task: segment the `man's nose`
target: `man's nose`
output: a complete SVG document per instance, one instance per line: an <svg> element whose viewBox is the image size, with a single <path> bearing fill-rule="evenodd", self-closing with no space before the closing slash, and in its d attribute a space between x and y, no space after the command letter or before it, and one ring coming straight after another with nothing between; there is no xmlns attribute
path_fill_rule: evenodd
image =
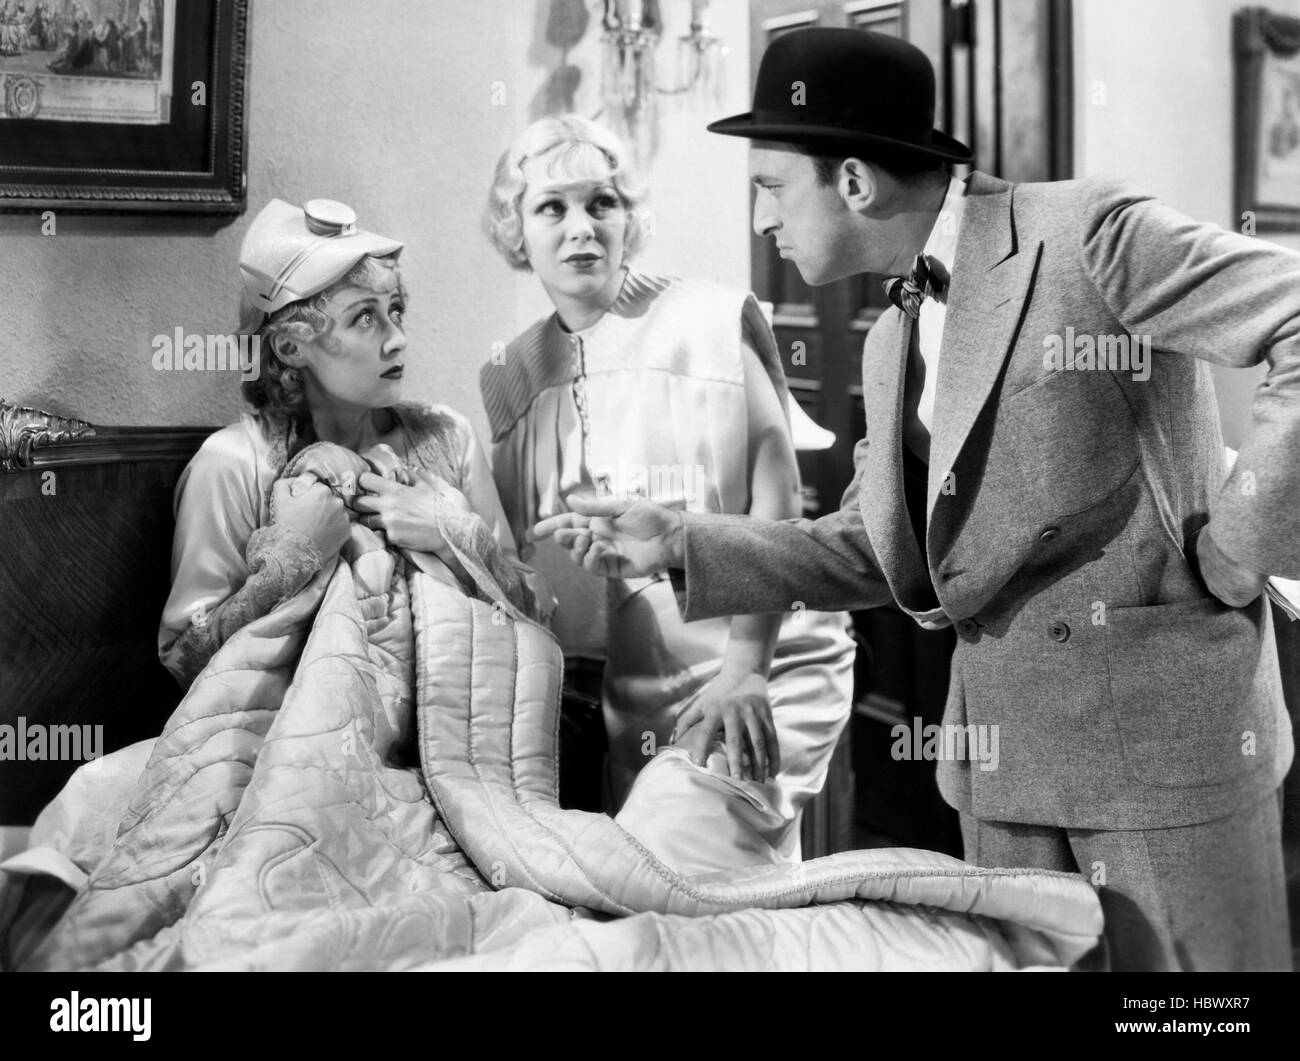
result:
<svg viewBox="0 0 1300 1061"><path fill-rule="evenodd" d="M753 214L753 230L759 236L769 236L777 226L777 219L764 195L760 193L755 199Z"/></svg>

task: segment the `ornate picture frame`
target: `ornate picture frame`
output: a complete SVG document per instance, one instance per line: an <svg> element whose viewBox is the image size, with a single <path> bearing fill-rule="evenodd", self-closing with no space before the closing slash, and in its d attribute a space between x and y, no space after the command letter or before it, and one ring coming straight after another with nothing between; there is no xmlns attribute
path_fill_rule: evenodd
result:
<svg viewBox="0 0 1300 1061"><path fill-rule="evenodd" d="M1240 10L1233 19L1236 65L1236 194L1238 219L1252 231L1300 232L1300 19L1271 12L1262 6Z"/></svg>
<svg viewBox="0 0 1300 1061"><path fill-rule="evenodd" d="M246 208L246 77L248 53L248 0L38 0L0 24L0 211L57 211L239 215Z"/></svg>

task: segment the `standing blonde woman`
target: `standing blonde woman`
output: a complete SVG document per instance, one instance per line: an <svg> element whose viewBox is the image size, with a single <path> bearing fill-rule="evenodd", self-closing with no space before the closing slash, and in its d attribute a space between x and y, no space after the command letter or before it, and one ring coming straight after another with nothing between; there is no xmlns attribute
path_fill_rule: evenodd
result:
<svg viewBox="0 0 1300 1061"><path fill-rule="evenodd" d="M566 511L571 494L651 498L695 511L789 518L800 516L799 476L787 416L788 393L774 339L752 294L711 283L646 275L629 266L642 238L641 189L628 167L625 147L610 132L579 117L537 121L509 148L498 165L484 227L511 267L535 273L556 310L520 335L481 372L481 387L492 430L494 475L516 541L538 520ZM703 790L728 793L782 858L797 855L799 809L825 782L829 761L850 709L853 649L842 613L747 616L684 625L669 581L657 577L609 583L576 569L551 542L542 542L531 562L554 582L561 602L553 623L568 657L604 659L602 702L608 737L607 810L619 810L643 767L667 743L694 766L694 780L663 785L625 810L619 819L692 816L703 822L711 812Z"/></svg>

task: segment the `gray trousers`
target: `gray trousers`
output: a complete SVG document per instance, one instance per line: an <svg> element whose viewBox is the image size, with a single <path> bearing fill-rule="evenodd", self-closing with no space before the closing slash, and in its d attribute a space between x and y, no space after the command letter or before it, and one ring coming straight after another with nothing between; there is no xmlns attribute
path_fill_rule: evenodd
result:
<svg viewBox="0 0 1300 1061"><path fill-rule="evenodd" d="M1098 888L1105 918L1104 941L1111 971L1291 971L1292 962L1278 800L1271 795L1257 805L1218 820L1189 826L1135 831L1095 831L979 820L963 813L960 818L967 862L989 868L1037 868L1081 873ZM1084 968L1105 967L1105 956L1095 952L1083 961Z"/></svg>

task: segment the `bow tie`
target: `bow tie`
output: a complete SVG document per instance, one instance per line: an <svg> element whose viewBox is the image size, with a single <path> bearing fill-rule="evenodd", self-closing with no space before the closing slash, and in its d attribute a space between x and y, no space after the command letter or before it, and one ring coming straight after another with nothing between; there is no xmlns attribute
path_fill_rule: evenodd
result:
<svg viewBox="0 0 1300 1061"><path fill-rule="evenodd" d="M944 265L936 258L922 254L917 256L909 277L892 277L884 281L884 289L891 302L914 320L918 318L922 304L927 297L946 303L946 294L951 279Z"/></svg>

